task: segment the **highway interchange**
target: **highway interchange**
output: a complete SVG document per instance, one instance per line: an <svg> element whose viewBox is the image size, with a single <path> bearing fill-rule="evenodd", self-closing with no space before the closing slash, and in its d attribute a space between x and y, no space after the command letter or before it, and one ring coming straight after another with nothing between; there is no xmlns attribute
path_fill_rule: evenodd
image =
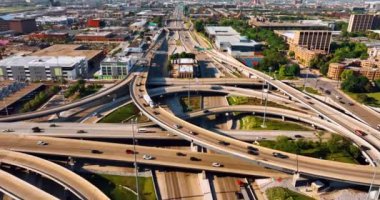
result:
<svg viewBox="0 0 380 200"><path fill-rule="evenodd" d="M30 170L56 181L76 195L79 199L108 199L101 191L78 175L50 161L40 158L34 155L45 155L56 156L74 160L82 158L103 161L125 162L130 163L134 161L134 154L126 154L126 150L134 148L130 145L61 138L61 137L76 138L78 130L86 130L82 138L99 135L107 131L103 136L115 134L116 139L123 132L131 132L123 126L111 125L88 126L80 124L59 124L55 127L51 127L47 124L35 124L21 121L58 113L104 98L124 88L129 88L130 97L139 110L153 122L166 131L161 131L163 135L170 133L195 144L217 152L217 154L209 154L186 151L179 151L186 156L178 156L179 150L173 150L154 147L136 146L137 162L147 166L159 166L264 177L280 177L285 178L296 174L363 185L368 185L372 184L380 186L380 179L373 179L374 172L380 174L380 169L372 166L361 166L318 159L281 152L289 158L284 159L272 156L277 151L248 143L189 123L186 119L221 113L244 112L264 113L264 107L248 105L217 107L186 114L180 117L174 115L159 105L150 108L142 96L147 95L157 98L162 95L192 91L261 98L263 93L251 89L238 87L268 84L275 88L268 95L271 101L285 104L293 110L269 107L265 109L267 113L290 119L301 121L350 138L355 144L368 146L370 150L363 152L369 161L374 165L372 161L380 158L380 132L372 126L362 122L306 94L301 92L278 80L272 78L265 74L245 66L233 58L215 50L207 50L196 57L202 58L207 57L222 66L228 64L228 70L236 70L250 78L225 78L219 79L205 78L193 79L189 85L189 80L180 80L165 78L150 78L150 66L144 66L133 70L127 78L108 89L70 104L50 109L23 114L0 118L0 122L15 122L8 127L6 123L0 123L0 127L4 130L8 128L14 130L14 133L1 133L0 138L0 162ZM0 170L1 184L1 191L17 199L56 199L55 197L31 185L7 172ZM189 31L179 31L182 43L188 51L194 51L194 45L201 46ZM146 56L149 63L156 62L154 52L158 50L162 41L157 41L149 50ZM40 134L30 134L31 127L40 126L45 130ZM353 133L357 128L369 134L364 137L360 137ZM258 155L248 153L248 149L257 149ZM212 167L213 162L222 163L223 167ZM145 160L142 155L150 155L155 159ZM191 161L189 157L200 158L197 162ZM44 141L47 145L36 145L40 141ZM163 87L149 88L148 86L165 86ZM176 21L175 25L182 25Z"/></svg>

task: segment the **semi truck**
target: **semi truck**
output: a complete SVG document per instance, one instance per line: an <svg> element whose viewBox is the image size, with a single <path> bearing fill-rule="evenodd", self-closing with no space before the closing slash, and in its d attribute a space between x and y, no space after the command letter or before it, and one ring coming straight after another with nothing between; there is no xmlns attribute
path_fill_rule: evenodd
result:
<svg viewBox="0 0 380 200"><path fill-rule="evenodd" d="M157 106L155 104L151 99L149 95L145 94L143 97L144 99L148 104L151 108L155 108Z"/></svg>

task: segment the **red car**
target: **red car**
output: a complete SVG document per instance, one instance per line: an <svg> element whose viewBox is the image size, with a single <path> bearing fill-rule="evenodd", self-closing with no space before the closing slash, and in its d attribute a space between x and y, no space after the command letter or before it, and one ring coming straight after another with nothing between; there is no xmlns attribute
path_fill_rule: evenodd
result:
<svg viewBox="0 0 380 200"><path fill-rule="evenodd" d="M366 133L360 130L355 130L355 134L362 137L368 135Z"/></svg>
<svg viewBox="0 0 380 200"><path fill-rule="evenodd" d="M132 150L127 149L126 152L128 154L134 154L136 153Z"/></svg>

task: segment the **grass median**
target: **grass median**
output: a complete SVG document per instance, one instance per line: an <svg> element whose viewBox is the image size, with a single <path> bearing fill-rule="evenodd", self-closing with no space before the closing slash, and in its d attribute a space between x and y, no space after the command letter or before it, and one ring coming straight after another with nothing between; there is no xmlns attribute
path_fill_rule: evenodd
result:
<svg viewBox="0 0 380 200"><path fill-rule="evenodd" d="M149 121L147 117L143 115L144 116L139 115L139 109L133 104L128 104L126 105L121 107L112 112L111 113L100 120L99 123L118 123L127 122L131 119L137 117L138 122L145 122Z"/></svg>
<svg viewBox="0 0 380 200"><path fill-rule="evenodd" d="M286 188L278 187L274 187L266 190L266 192L265 192L268 199L269 200L314 200L314 198L309 197L305 195L295 192Z"/></svg>

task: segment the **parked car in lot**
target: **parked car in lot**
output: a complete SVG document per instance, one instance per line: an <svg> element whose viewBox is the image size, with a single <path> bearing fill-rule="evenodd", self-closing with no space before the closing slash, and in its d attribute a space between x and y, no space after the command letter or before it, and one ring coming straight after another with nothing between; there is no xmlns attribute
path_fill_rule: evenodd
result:
<svg viewBox="0 0 380 200"><path fill-rule="evenodd" d="M283 159L290 158L288 156L281 153L275 152L274 152L271 154L275 157Z"/></svg>
<svg viewBox="0 0 380 200"><path fill-rule="evenodd" d="M212 165L214 167L222 167L223 165L221 163L217 162L213 162Z"/></svg>
<svg viewBox="0 0 380 200"><path fill-rule="evenodd" d="M363 137L367 135L368 134L360 130L355 130L355 134L359 136Z"/></svg>
<svg viewBox="0 0 380 200"><path fill-rule="evenodd" d="M144 154L143 157L143 159L147 160L151 160L155 158L154 157L150 155L146 154Z"/></svg>

